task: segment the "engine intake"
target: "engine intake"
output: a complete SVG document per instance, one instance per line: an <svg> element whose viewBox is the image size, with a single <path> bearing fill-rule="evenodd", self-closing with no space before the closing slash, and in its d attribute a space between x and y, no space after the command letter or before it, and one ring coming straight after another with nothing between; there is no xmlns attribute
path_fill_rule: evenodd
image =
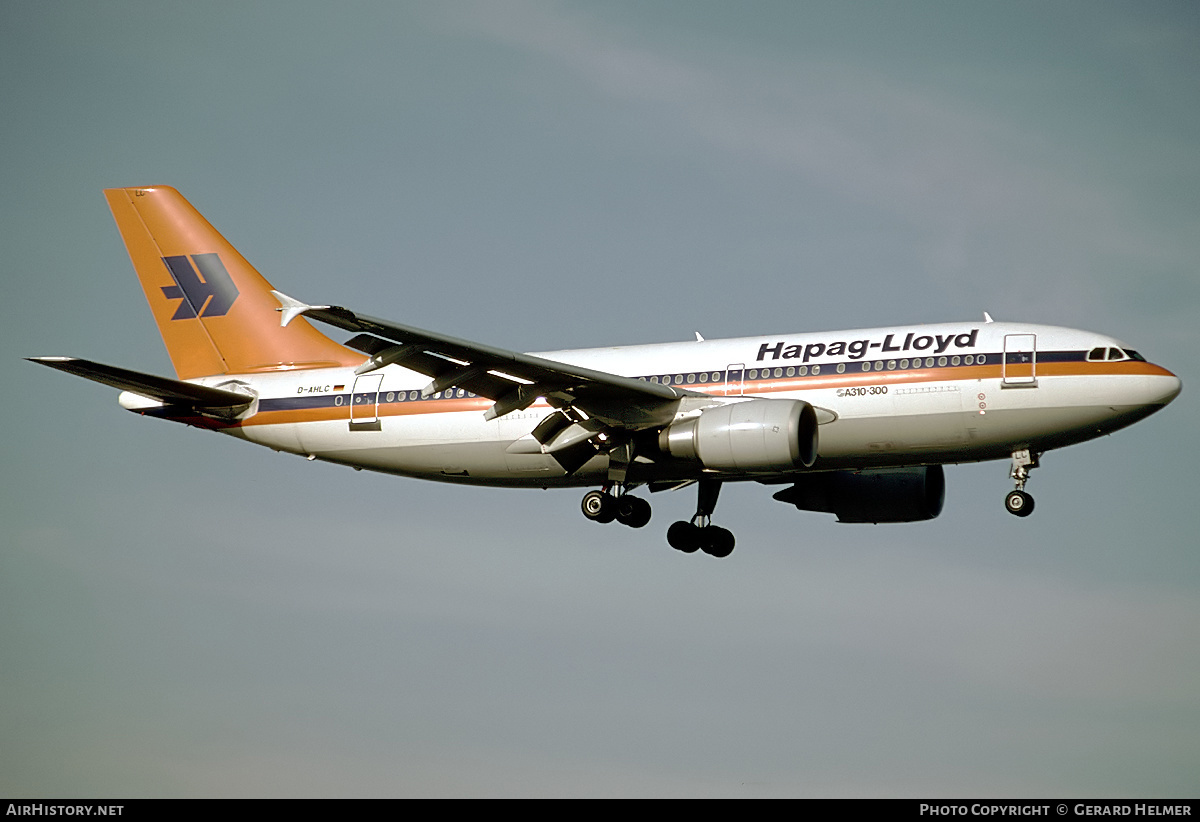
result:
<svg viewBox="0 0 1200 822"><path fill-rule="evenodd" d="M705 468L746 472L787 471L810 467L816 459L818 439L816 415L812 407L806 402L796 400L754 399L706 409L697 417L672 424L659 433L659 447L676 458L699 461Z"/></svg>
<svg viewBox="0 0 1200 822"><path fill-rule="evenodd" d="M941 465L816 473L800 477L793 486L773 495L774 499L795 505L798 509L836 514L839 522L852 523L887 523L921 521L935 518L940 514L944 503L945 485L944 473Z"/></svg>

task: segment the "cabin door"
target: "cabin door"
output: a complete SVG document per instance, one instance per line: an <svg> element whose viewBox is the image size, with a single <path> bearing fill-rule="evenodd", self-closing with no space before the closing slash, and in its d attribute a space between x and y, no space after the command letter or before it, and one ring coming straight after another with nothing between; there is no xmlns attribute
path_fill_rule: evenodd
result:
<svg viewBox="0 0 1200 822"><path fill-rule="evenodd" d="M1002 388L1021 387L1036 387L1036 334L1007 334L1004 339L1004 350L1002 368Z"/></svg>
<svg viewBox="0 0 1200 822"><path fill-rule="evenodd" d="M726 373L725 396L731 396L742 395L744 392L744 375L745 367L744 363L728 364Z"/></svg>
<svg viewBox="0 0 1200 822"><path fill-rule="evenodd" d="M349 427L351 431L359 431L368 430L377 431L382 429L378 415L378 401L379 389L383 378L383 374L368 374L356 378L351 393L350 423Z"/></svg>

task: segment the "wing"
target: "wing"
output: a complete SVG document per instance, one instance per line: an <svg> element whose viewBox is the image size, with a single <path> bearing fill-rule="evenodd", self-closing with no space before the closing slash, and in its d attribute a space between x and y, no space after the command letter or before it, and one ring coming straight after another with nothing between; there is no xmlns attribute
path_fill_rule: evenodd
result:
<svg viewBox="0 0 1200 822"><path fill-rule="evenodd" d="M700 393L541 358L362 315L338 306L309 306L278 292L273 292L281 304L282 325L301 314L357 335L345 344L371 356L355 372L362 374L394 363L432 378L423 391L425 397L450 388L460 388L495 401L484 415L490 420L528 407L541 397L558 411L548 417L532 432L541 453L559 454L597 439L622 441L632 432L665 425L673 419L683 397L704 397Z"/></svg>

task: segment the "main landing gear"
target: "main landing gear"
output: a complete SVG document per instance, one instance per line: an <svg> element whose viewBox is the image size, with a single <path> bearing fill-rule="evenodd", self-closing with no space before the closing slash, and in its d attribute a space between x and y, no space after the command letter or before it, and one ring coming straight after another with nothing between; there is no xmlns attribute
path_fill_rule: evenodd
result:
<svg viewBox="0 0 1200 822"><path fill-rule="evenodd" d="M721 482L702 479L698 484L699 488L697 512L690 521L678 521L671 525L667 533L668 544L685 553L693 553L700 550L714 557L726 557L734 550L735 536L728 530L711 524L710 519L719 494ZM608 523L615 520L630 527L641 528L651 519L651 506L646 500L630 495L621 485L611 486L587 492L582 499L581 508L584 516L595 522ZM618 489L616 496L609 490L614 487Z"/></svg>
<svg viewBox="0 0 1200 822"><path fill-rule="evenodd" d="M1029 516L1034 511L1034 498L1023 489L1029 477L1029 471L1039 466L1038 455L1027 450L1013 451L1009 477L1015 481L1016 488L1005 496L1005 506L1009 513L1021 517Z"/></svg>
<svg viewBox="0 0 1200 822"><path fill-rule="evenodd" d="M617 497L609 493L607 488L599 491L593 490L584 495L581 505L584 516L591 520L602 523L608 523L614 520L633 528L641 528L649 522L652 513L650 504L645 500L623 492Z"/></svg>
<svg viewBox="0 0 1200 822"><path fill-rule="evenodd" d="M714 557L728 557L735 547L735 536L728 530L711 524L710 519L716 504L720 489L722 483L712 480L701 480L698 484L699 488L697 512L690 521L677 521L668 528L667 541L673 548L686 553L693 553L699 549Z"/></svg>

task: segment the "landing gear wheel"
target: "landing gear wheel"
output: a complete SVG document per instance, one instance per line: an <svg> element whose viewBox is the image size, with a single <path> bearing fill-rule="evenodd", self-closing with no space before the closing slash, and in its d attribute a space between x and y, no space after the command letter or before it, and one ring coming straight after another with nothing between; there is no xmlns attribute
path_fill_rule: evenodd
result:
<svg viewBox="0 0 1200 822"><path fill-rule="evenodd" d="M731 554L735 546L735 537L729 530L716 526L711 525L702 529L702 538L701 547L704 552L714 557L723 558Z"/></svg>
<svg viewBox="0 0 1200 822"><path fill-rule="evenodd" d="M694 553L700 546L700 529L691 523L684 521L677 521L670 526L667 533L668 543L675 549L685 553Z"/></svg>
<svg viewBox="0 0 1200 822"><path fill-rule="evenodd" d="M668 543L674 548L686 553L692 553L701 549L706 553L715 557L727 557L733 551L735 543L734 535L728 530L711 524L710 519L716 504L721 485L721 481L707 480L700 480L698 484L697 512L690 521L678 521L671 525L667 533Z"/></svg>
<svg viewBox="0 0 1200 822"><path fill-rule="evenodd" d="M1008 512L1016 516L1023 517L1029 516L1034 511L1034 500L1032 496L1025 492L1020 490L1015 490L1006 495L1005 501L1005 506Z"/></svg>
<svg viewBox="0 0 1200 822"><path fill-rule="evenodd" d="M729 556L735 545L734 535L729 530L713 525L699 526L690 522L678 521L669 528L667 535L668 543L674 548L686 553L693 553L700 550L711 556L721 558Z"/></svg>
<svg viewBox="0 0 1200 822"><path fill-rule="evenodd" d="M616 499L616 519L624 525L634 528L642 528L650 521L652 512L650 504L642 498L628 495L624 495Z"/></svg>
<svg viewBox="0 0 1200 822"><path fill-rule="evenodd" d="M596 522L605 523L613 521L617 514L617 501L610 494L594 490L585 494L581 503L581 508L585 517Z"/></svg>

